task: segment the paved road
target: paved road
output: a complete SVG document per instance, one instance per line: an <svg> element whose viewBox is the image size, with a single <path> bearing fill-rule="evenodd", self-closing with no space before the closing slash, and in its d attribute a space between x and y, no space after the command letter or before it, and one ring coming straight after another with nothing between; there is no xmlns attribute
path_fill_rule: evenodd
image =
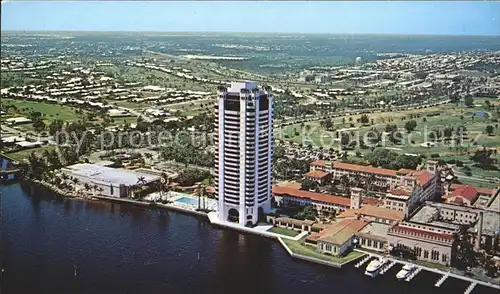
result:
<svg viewBox="0 0 500 294"><path fill-rule="evenodd" d="M482 178L471 176L467 176L464 174L460 172L456 172L455 170L455 174L459 176L460 179L464 179L474 181L489 183L497 183L497 182L499 179L500 178L482 177Z"/></svg>
<svg viewBox="0 0 500 294"><path fill-rule="evenodd" d="M55 143L51 140L53 138L48 137L42 137L33 132L28 132L16 129L6 125L4 125L2 123L1 127L2 135L4 135L7 133L12 133L14 136L18 136L22 137L36 141L41 140L47 140L51 143Z"/></svg>

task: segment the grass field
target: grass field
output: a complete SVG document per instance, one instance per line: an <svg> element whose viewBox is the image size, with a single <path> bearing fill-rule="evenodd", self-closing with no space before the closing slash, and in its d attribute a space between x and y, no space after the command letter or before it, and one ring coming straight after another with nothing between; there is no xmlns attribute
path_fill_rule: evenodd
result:
<svg viewBox="0 0 500 294"><path fill-rule="evenodd" d="M110 104L131 109L147 108L152 106L146 103L140 103L128 101L110 101Z"/></svg>
<svg viewBox="0 0 500 294"><path fill-rule="evenodd" d="M318 252L312 247L303 244L303 240L295 241L286 239L282 239L283 241L293 253L314 258L318 259L332 262L337 263L344 263L350 261L359 257L364 254L360 252L356 251L352 251L345 256L340 258L329 255L323 254Z"/></svg>
<svg viewBox="0 0 500 294"><path fill-rule="evenodd" d="M385 147L399 148L408 153L441 153L445 156L450 156L450 151L448 146L424 147L418 146L422 143L430 141L429 134L432 130L438 127L442 129L447 126L456 126L463 125L467 127L469 139L477 139L479 145L487 147L496 147L500 145L500 132L497 128L492 135L487 135L485 130L487 125L494 125L497 123L492 121L492 117L486 118L472 118L472 112L490 112L481 107L473 109L467 109L452 105L444 105L438 107L396 112L394 113L388 112L368 114L369 119L374 121L373 125L362 125L355 121L361 116L357 115L350 116L355 127L350 126L351 122L348 115L344 124L341 117L333 119L333 130L327 130L320 126L320 121L316 121L305 123L306 129L308 125L310 132L305 132L301 135L301 124L296 124L283 127L277 137L277 139L287 140L297 143L302 143L306 142L310 139L316 146L323 146L323 148L339 148L339 140L335 135L336 131L341 130L345 132L350 132L351 130L362 139L373 127L383 132L387 124L395 124L402 132L406 122L410 120L410 116L420 115L414 119L417 123L416 129L410 133L406 133L403 137L403 142L402 146L386 142ZM432 114L436 116L427 116ZM404 144L412 142L412 144Z"/></svg>
<svg viewBox="0 0 500 294"><path fill-rule="evenodd" d="M36 155L41 156L45 150L53 150L57 147L55 146L44 146L42 147L25 150L18 151L16 152L6 153L6 155L20 162L22 162L34 151Z"/></svg>
<svg viewBox="0 0 500 294"><path fill-rule="evenodd" d="M298 231L290 230L285 228L277 227L273 227L268 230L267 231L278 234L288 236L294 237L300 234L300 232Z"/></svg>
<svg viewBox="0 0 500 294"><path fill-rule="evenodd" d="M383 137L383 141L377 146L388 148L401 153L422 154L428 157L433 154L439 154L439 157L445 160L456 159L466 163L471 163L466 152L474 150L479 147L498 148L500 144L500 130L497 123L498 118L494 110L488 110L484 105L485 99L475 99L475 104L480 104L474 108L467 108L461 105L450 104L427 108L404 111L367 114L371 122L373 118L373 125L363 125L357 122L360 115L345 116L345 124L341 117L333 119L333 127L330 131L320 126L320 121L316 121L305 123L304 131L301 131L301 123L283 127L275 133L275 139L283 140L301 144L311 144L317 147L340 149L340 139L336 137L336 131L341 130L348 133L353 132L355 137L366 142L368 146L375 146L367 141L365 136L373 127L383 133L387 124L397 125L398 129L403 132L403 143L396 145L389 141L387 136ZM433 141L429 135L434 130L438 128L442 130L449 126L456 128L461 125L467 127L467 134L460 149L447 143L438 141L435 146L429 147L420 146L423 143ZM473 176L486 177L498 177L498 171L490 171L472 167ZM410 120L415 120L417 124L416 129L410 133L406 132L403 125ZM371 149L363 149L359 147L353 147L352 152L360 152L362 156L370 153ZM494 126L494 132L490 136L485 132L488 125ZM472 115L479 112L485 113L489 116L484 118ZM473 141L477 141L477 145L472 145ZM499 154L495 158L500 159Z"/></svg>
<svg viewBox="0 0 500 294"><path fill-rule="evenodd" d="M9 115L12 116L18 115L21 116L27 116L30 112L35 111L42 113L44 120L49 121L59 119L65 121L75 121L83 118L84 116L80 114L75 114L75 109L70 107L57 104L46 103L37 101L32 101L20 100L14 99L2 98L2 104L5 106L10 105L14 105L17 107L17 111L9 110Z"/></svg>

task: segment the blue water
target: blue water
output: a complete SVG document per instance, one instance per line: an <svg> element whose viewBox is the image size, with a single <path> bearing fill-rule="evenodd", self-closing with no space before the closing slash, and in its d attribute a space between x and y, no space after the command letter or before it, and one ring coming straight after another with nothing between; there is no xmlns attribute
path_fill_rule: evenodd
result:
<svg viewBox="0 0 500 294"><path fill-rule="evenodd" d="M182 197L174 201L177 202L178 202L194 206L196 206L198 205L198 201L195 199L187 197Z"/></svg>

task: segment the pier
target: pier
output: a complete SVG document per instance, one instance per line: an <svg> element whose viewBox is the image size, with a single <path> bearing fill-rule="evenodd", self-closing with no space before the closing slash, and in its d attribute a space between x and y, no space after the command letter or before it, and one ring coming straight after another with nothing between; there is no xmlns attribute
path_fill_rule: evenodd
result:
<svg viewBox="0 0 500 294"><path fill-rule="evenodd" d="M356 269L357 268L361 267L364 264L373 257L371 255L367 255L366 257L361 260L361 261L356 264L355 265Z"/></svg>
<svg viewBox="0 0 500 294"><path fill-rule="evenodd" d="M420 267L418 267L415 271L411 273L411 274L405 281L409 282L423 269Z"/></svg>
<svg viewBox="0 0 500 294"><path fill-rule="evenodd" d="M435 286L440 287L448 277L466 281L471 283L470 288L471 288L470 292L476 285L476 284L500 290L500 284L484 281L479 280L450 272L446 272L438 269L420 265L416 264L417 268L405 281L409 282L422 270L435 273L443 276L436 282ZM370 255L370 257L379 257L377 258L385 257L381 254L375 254L372 252L368 252L363 250L355 249L356 250ZM389 260L394 261L397 263L403 264L408 263L401 260L386 256ZM471 293L466 291L465 294L469 294Z"/></svg>
<svg viewBox="0 0 500 294"><path fill-rule="evenodd" d="M395 265L397 264L397 262L393 260L392 260L388 263L390 264L385 265L380 272L380 274L384 274L388 271Z"/></svg>
<svg viewBox="0 0 500 294"><path fill-rule="evenodd" d="M473 290L477 284L477 282L472 282L469 286L465 291L464 294L470 294Z"/></svg>
<svg viewBox="0 0 500 294"><path fill-rule="evenodd" d="M443 275L435 284L435 287L440 287L449 276L448 272L447 274Z"/></svg>

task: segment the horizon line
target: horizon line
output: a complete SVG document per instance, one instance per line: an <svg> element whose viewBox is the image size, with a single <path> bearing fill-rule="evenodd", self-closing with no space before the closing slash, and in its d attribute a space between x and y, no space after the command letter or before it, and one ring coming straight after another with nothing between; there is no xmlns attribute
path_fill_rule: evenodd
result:
<svg viewBox="0 0 500 294"><path fill-rule="evenodd" d="M500 37L498 34L438 34L440 33L433 34L411 33L401 34L403 33L331 33L309 32L243 32L221 31L158 31L160 30L153 31L147 30L143 31L139 30L85 30L72 29L60 30L54 30L50 29L46 30L16 29L6 30L0 29L0 32L5 33L145 33L168 34L251 34L274 35L284 35L288 34L293 35L331 35L350 36L357 35L392 36L411 36L456 37Z"/></svg>

